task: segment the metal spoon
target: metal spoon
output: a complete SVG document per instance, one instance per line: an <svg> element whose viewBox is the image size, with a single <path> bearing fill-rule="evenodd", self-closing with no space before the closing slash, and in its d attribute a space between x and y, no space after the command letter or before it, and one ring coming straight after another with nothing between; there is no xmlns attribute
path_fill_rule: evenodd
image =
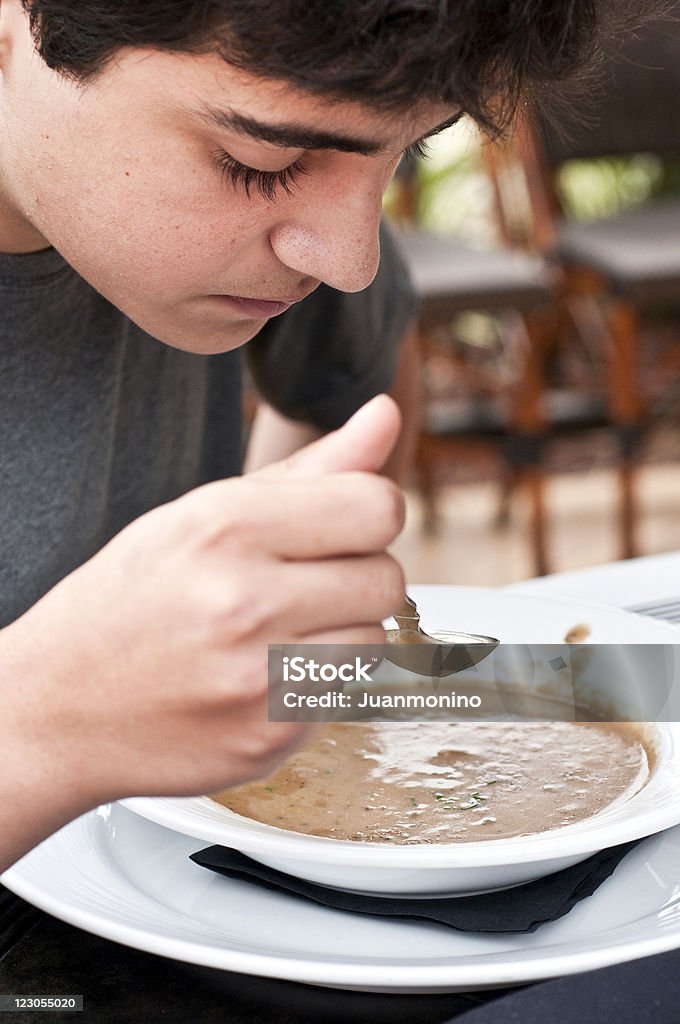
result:
<svg viewBox="0 0 680 1024"><path fill-rule="evenodd" d="M397 624L397 629L386 630L387 650L384 657L392 663L420 675L439 678L451 675L476 665L488 656L499 645L499 640L488 636L446 631L446 640L430 636L420 628L420 618L415 602L405 594L404 604L393 616Z"/></svg>

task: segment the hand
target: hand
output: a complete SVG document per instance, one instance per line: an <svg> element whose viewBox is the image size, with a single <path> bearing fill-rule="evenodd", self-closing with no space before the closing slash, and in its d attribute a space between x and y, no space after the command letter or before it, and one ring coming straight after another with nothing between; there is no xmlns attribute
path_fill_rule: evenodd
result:
<svg viewBox="0 0 680 1024"><path fill-rule="evenodd" d="M4 632L5 673L11 665L23 685L12 694L13 763L34 777L36 755L51 786L70 792L67 816L109 799L142 794L191 794L211 791L265 774L300 741L307 725L267 722L267 644L272 643L383 643L381 621L402 601L404 584L400 567L385 550L403 527L403 500L395 485L376 474L398 434L399 418L394 404L383 395L366 406L341 429L278 464L242 478L211 483L139 518Z"/></svg>

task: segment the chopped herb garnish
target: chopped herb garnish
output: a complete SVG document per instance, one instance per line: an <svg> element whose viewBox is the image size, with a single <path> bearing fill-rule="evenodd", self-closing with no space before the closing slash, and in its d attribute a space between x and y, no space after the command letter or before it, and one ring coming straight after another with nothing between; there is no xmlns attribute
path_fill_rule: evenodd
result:
<svg viewBox="0 0 680 1024"><path fill-rule="evenodd" d="M466 803L459 805L461 809L472 809L480 806L486 798L479 793L476 792L471 794L469 799Z"/></svg>
<svg viewBox="0 0 680 1024"><path fill-rule="evenodd" d="M435 793L434 795L435 799L441 802L445 807L450 808L453 806L453 796L448 796L442 793Z"/></svg>
<svg viewBox="0 0 680 1024"><path fill-rule="evenodd" d="M270 792L274 792L274 788L270 786L265 786L264 789L265 791Z"/></svg>

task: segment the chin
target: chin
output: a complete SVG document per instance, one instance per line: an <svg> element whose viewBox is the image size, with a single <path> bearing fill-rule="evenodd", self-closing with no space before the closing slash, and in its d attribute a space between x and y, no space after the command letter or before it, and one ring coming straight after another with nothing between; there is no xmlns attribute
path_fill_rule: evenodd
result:
<svg viewBox="0 0 680 1024"><path fill-rule="evenodd" d="M227 352L242 346L252 339L262 328L268 319L256 320L249 319L209 326L203 319L191 325L180 325L177 321L171 324L145 323L141 319L137 322L140 327L157 340L171 347L194 354L205 355L214 355Z"/></svg>

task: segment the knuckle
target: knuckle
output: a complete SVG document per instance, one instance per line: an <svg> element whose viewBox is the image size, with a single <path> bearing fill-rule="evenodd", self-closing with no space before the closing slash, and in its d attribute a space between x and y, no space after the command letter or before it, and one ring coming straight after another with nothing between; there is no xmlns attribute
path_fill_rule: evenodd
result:
<svg viewBox="0 0 680 1024"><path fill-rule="evenodd" d="M215 482L195 488L177 499L168 506L173 509L187 527L194 527L199 530L212 520L212 510L218 500L218 494L220 487L220 482Z"/></svg>
<svg viewBox="0 0 680 1024"><path fill-rule="evenodd" d="M353 644L382 646L385 642L385 632L381 625L368 625L364 627L358 627L348 638L347 642Z"/></svg>
<svg viewBox="0 0 680 1024"><path fill-rule="evenodd" d="M229 551L233 549L242 550L251 547L257 538L260 518L259 513L262 507L251 481L245 478L234 480L224 480L211 483L192 491L178 502L183 511L183 523L185 530L191 532L200 548L207 550L218 548Z"/></svg>
<svg viewBox="0 0 680 1024"><path fill-rule="evenodd" d="M364 590L370 595L370 605L376 616L384 618L390 615L402 602L406 584L403 569L394 557L388 553L372 556L370 572L364 574Z"/></svg>
<svg viewBox="0 0 680 1024"><path fill-rule="evenodd" d="M229 671L225 672L223 685L226 687L227 703L230 709L236 706L251 708L248 714L260 714L265 706L269 688L268 651L267 644L258 644L256 650L248 651L245 657L238 659L229 658Z"/></svg>
<svg viewBox="0 0 680 1024"><path fill-rule="evenodd" d="M267 770L286 758L288 753L292 751L306 733L305 727L298 724L288 723L276 723L263 721L249 732L246 746L245 755L256 771Z"/></svg>
<svg viewBox="0 0 680 1024"><path fill-rule="evenodd" d="M216 616L215 627L223 643L232 644L250 641L263 634L275 617L271 598L259 593L251 596L247 592L253 588L244 586L243 590L236 598L225 603Z"/></svg>
<svg viewBox="0 0 680 1024"><path fill-rule="evenodd" d="M279 587L274 586L264 567L250 562L231 566L231 572L212 583L206 622L214 644L221 648L267 639L271 642L277 632L284 611L285 595Z"/></svg>
<svg viewBox="0 0 680 1024"><path fill-rule="evenodd" d="M373 501L373 509L374 521L377 534L377 542L382 546L386 546L391 543L402 530L405 519L405 501L403 493L395 483L385 478L376 477L375 481Z"/></svg>
<svg viewBox="0 0 680 1024"><path fill-rule="evenodd" d="M402 602L406 586L405 574L402 566L393 556L386 554L382 559L382 570L383 574L382 591L389 614Z"/></svg>
<svg viewBox="0 0 680 1024"><path fill-rule="evenodd" d="M395 537L400 533L404 526L406 518L406 503L404 493L400 487L392 481L386 481L388 485L388 494L390 506L388 515L393 531Z"/></svg>
<svg viewBox="0 0 680 1024"><path fill-rule="evenodd" d="M360 528L365 542L375 549L386 547L394 538L401 528L403 521L403 498L399 489L392 481L371 473L353 472L337 476L330 484L337 489L340 500L339 504L346 517L351 517Z"/></svg>

